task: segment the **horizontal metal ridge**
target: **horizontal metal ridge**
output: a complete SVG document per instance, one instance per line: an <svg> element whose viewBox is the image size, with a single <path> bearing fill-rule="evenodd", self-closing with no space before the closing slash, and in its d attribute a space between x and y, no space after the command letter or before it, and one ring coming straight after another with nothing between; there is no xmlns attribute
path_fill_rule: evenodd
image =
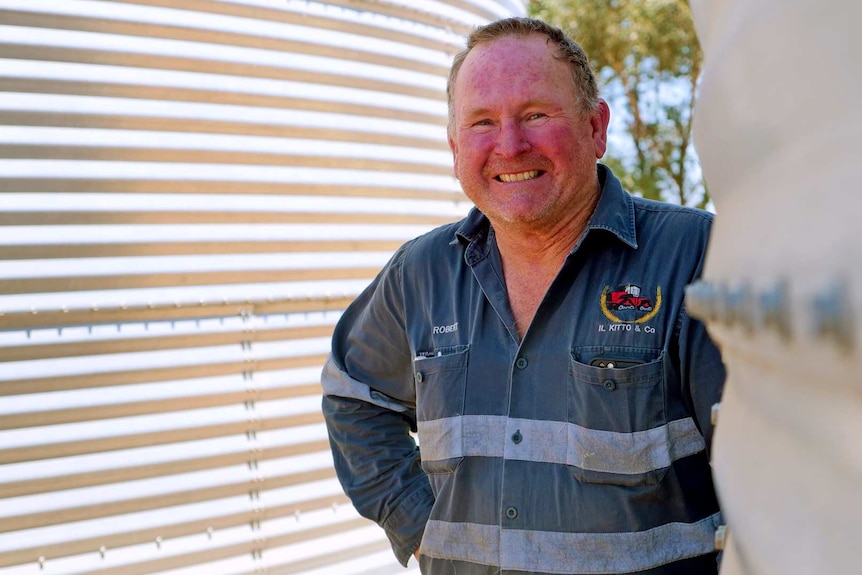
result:
<svg viewBox="0 0 862 575"><path fill-rule="evenodd" d="M321 44L234 32L103 18L11 10L0 10L0 20L4 25L90 32L172 40L219 44L234 47L244 47L302 54L392 67L446 77L448 73L448 67L435 65L418 60L363 50L361 46L354 46L349 49Z"/></svg>
<svg viewBox="0 0 862 575"><path fill-rule="evenodd" d="M345 128L341 129L292 125L280 123L268 124L217 119L189 119L166 117L88 113L56 112L0 111L0 125L13 126L61 127L68 128L129 130L249 136L322 140L329 142L333 141L449 151L449 147L443 137L444 131L440 130L440 139L407 136L382 132L374 132Z"/></svg>
<svg viewBox="0 0 862 575"><path fill-rule="evenodd" d="M4 517L0 518L0 533L48 526L165 508L244 495L251 493L291 486L335 477L334 469L328 467L264 478L255 478L250 475L248 480L210 487L179 491L110 502Z"/></svg>
<svg viewBox="0 0 862 575"><path fill-rule="evenodd" d="M227 393L185 396L134 402L19 413L0 416L0 430L18 429L92 421L96 421L144 415L160 414L230 405L240 405L251 402L285 399L304 395L308 388L301 388L301 392L296 390L292 386L249 390ZM317 384L315 392L320 392L320 388Z"/></svg>
<svg viewBox="0 0 862 575"><path fill-rule="evenodd" d="M231 423L227 423L140 433L67 442L58 442L14 448L0 449L0 464L16 463L128 449L173 444L189 441L201 440L316 424L323 422L322 414L315 412L289 416L257 419Z"/></svg>
<svg viewBox="0 0 862 575"><path fill-rule="evenodd" d="M378 106L339 101L317 100L301 97L279 96L222 90L202 89L168 86L152 86L138 84L5 77L0 79L0 91L30 93L140 99L169 102L175 101L300 110L354 115L364 117L375 117L445 126L447 122L446 115L399 109L383 104Z"/></svg>
<svg viewBox="0 0 862 575"><path fill-rule="evenodd" d="M204 470L209 470L267 460L325 451L329 452L329 443L326 439L299 444L264 448L257 450L247 450L204 457L193 457L143 465L109 469L12 482L0 483L0 499L55 492L167 476Z"/></svg>
<svg viewBox="0 0 862 575"><path fill-rule="evenodd" d="M404 83L331 73L309 71L272 66L176 56L167 56L92 49L40 46L0 42L0 58L118 66L130 68L151 69L235 76L239 78L260 78L358 89L440 101L445 99L445 89L436 90Z"/></svg>
<svg viewBox="0 0 862 575"><path fill-rule="evenodd" d="M36 562L41 556L48 560L88 553L103 546L112 549L154 541L158 536L167 539L197 534L215 533L219 530L249 524L253 522L283 517L350 503L344 494L334 494L289 504L267 507L240 513L210 517L193 521L171 524L145 529L112 533L97 537L65 541L60 543L28 547L0 553L0 566L4 567Z"/></svg>
<svg viewBox="0 0 862 575"><path fill-rule="evenodd" d="M42 309L20 312L0 312L0 330L17 330L89 325L96 325L213 318L305 312L331 311L344 309L355 297L347 295L338 296L315 295L303 298L278 298L262 300L181 302L123 306L106 306L95 309Z"/></svg>
<svg viewBox="0 0 862 575"><path fill-rule="evenodd" d="M280 328L257 328L248 330L211 333L200 333L181 335L169 335L161 334L157 336L116 339L103 339L66 343L36 344L0 347L0 362L21 361L109 354L183 349L222 345L237 344L249 345L258 342L287 341L298 339L324 337L330 336L334 328L331 324Z"/></svg>

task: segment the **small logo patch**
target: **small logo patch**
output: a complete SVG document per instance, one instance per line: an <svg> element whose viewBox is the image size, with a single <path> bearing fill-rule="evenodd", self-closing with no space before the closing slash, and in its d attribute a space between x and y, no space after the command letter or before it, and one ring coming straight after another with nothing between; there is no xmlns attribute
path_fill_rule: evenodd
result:
<svg viewBox="0 0 862 575"><path fill-rule="evenodd" d="M633 323L637 324L644 323L656 316L662 304L661 288L657 286L654 297L642 294L642 288L634 284L625 284L612 291L609 285L603 289L600 299L600 306L603 313L609 320L615 323Z"/></svg>

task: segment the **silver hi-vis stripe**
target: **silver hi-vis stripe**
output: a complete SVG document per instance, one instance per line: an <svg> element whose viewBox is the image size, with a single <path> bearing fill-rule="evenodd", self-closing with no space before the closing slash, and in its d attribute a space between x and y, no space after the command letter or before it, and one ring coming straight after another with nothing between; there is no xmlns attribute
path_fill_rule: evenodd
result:
<svg viewBox="0 0 862 575"><path fill-rule="evenodd" d="M670 523L645 531L621 533L575 533L502 529L498 526L469 523L455 523L433 520L428 521L421 545L422 553L432 558L464 561L498 566L502 569L559 574L602 574L640 571L712 552L714 543L714 532L719 523L719 513L694 523Z"/></svg>
<svg viewBox="0 0 862 575"><path fill-rule="evenodd" d="M423 461L437 461L466 456L503 457L508 459L571 465L585 470L628 475L639 474L668 467L673 461L705 450L705 442L691 418L672 421L665 425L640 432L624 433L590 429L566 422L509 418L502 416L468 415L421 422L417 425ZM504 440L519 431L522 438L520 444Z"/></svg>

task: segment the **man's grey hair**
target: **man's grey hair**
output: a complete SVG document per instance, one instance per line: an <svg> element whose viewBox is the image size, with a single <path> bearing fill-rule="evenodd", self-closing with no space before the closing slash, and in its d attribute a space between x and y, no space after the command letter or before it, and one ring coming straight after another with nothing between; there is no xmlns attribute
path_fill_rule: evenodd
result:
<svg viewBox="0 0 862 575"><path fill-rule="evenodd" d="M454 113L453 92L458 73L470 51L477 45L487 44L504 37L524 37L534 34L541 34L547 37L547 41L555 45L557 50L556 57L568 63L580 105L583 112L588 114L598 107L598 90L596 80L587 56L583 49L561 29L538 19L519 17L513 17L499 20L480 27L473 31L468 38L466 48L455 56L450 71L447 86L448 118L448 132L450 137L454 137Z"/></svg>

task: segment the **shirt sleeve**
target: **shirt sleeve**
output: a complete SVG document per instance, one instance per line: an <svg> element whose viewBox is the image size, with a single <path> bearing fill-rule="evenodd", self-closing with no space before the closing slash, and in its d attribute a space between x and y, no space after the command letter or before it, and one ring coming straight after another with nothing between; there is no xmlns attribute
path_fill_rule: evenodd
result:
<svg viewBox="0 0 862 575"><path fill-rule="evenodd" d="M348 308L335 328L331 353L322 372L323 399L322 408L327 427L337 475L345 492L361 515L374 521L385 530L397 558L404 566L419 545L434 499L428 479L420 465L419 451L410 432L416 430L415 395L411 354L405 331L401 268L408 245L400 249L372 283Z"/></svg>
<svg viewBox="0 0 862 575"><path fill-rule="evenodd" d="M684 396L689 400L695 421L705 440L708 455L710 455L713 432L713 426L711 422L711 410L713 405L719 402L726 377L726 373L720 352L709 335L704 324L688 315L684 304L679 316L678 331L679 356ZM694 274L690 281L693 282L701 276L706 255L706 246L709 234L708 229L703 238L701 257Z"/></svg>

